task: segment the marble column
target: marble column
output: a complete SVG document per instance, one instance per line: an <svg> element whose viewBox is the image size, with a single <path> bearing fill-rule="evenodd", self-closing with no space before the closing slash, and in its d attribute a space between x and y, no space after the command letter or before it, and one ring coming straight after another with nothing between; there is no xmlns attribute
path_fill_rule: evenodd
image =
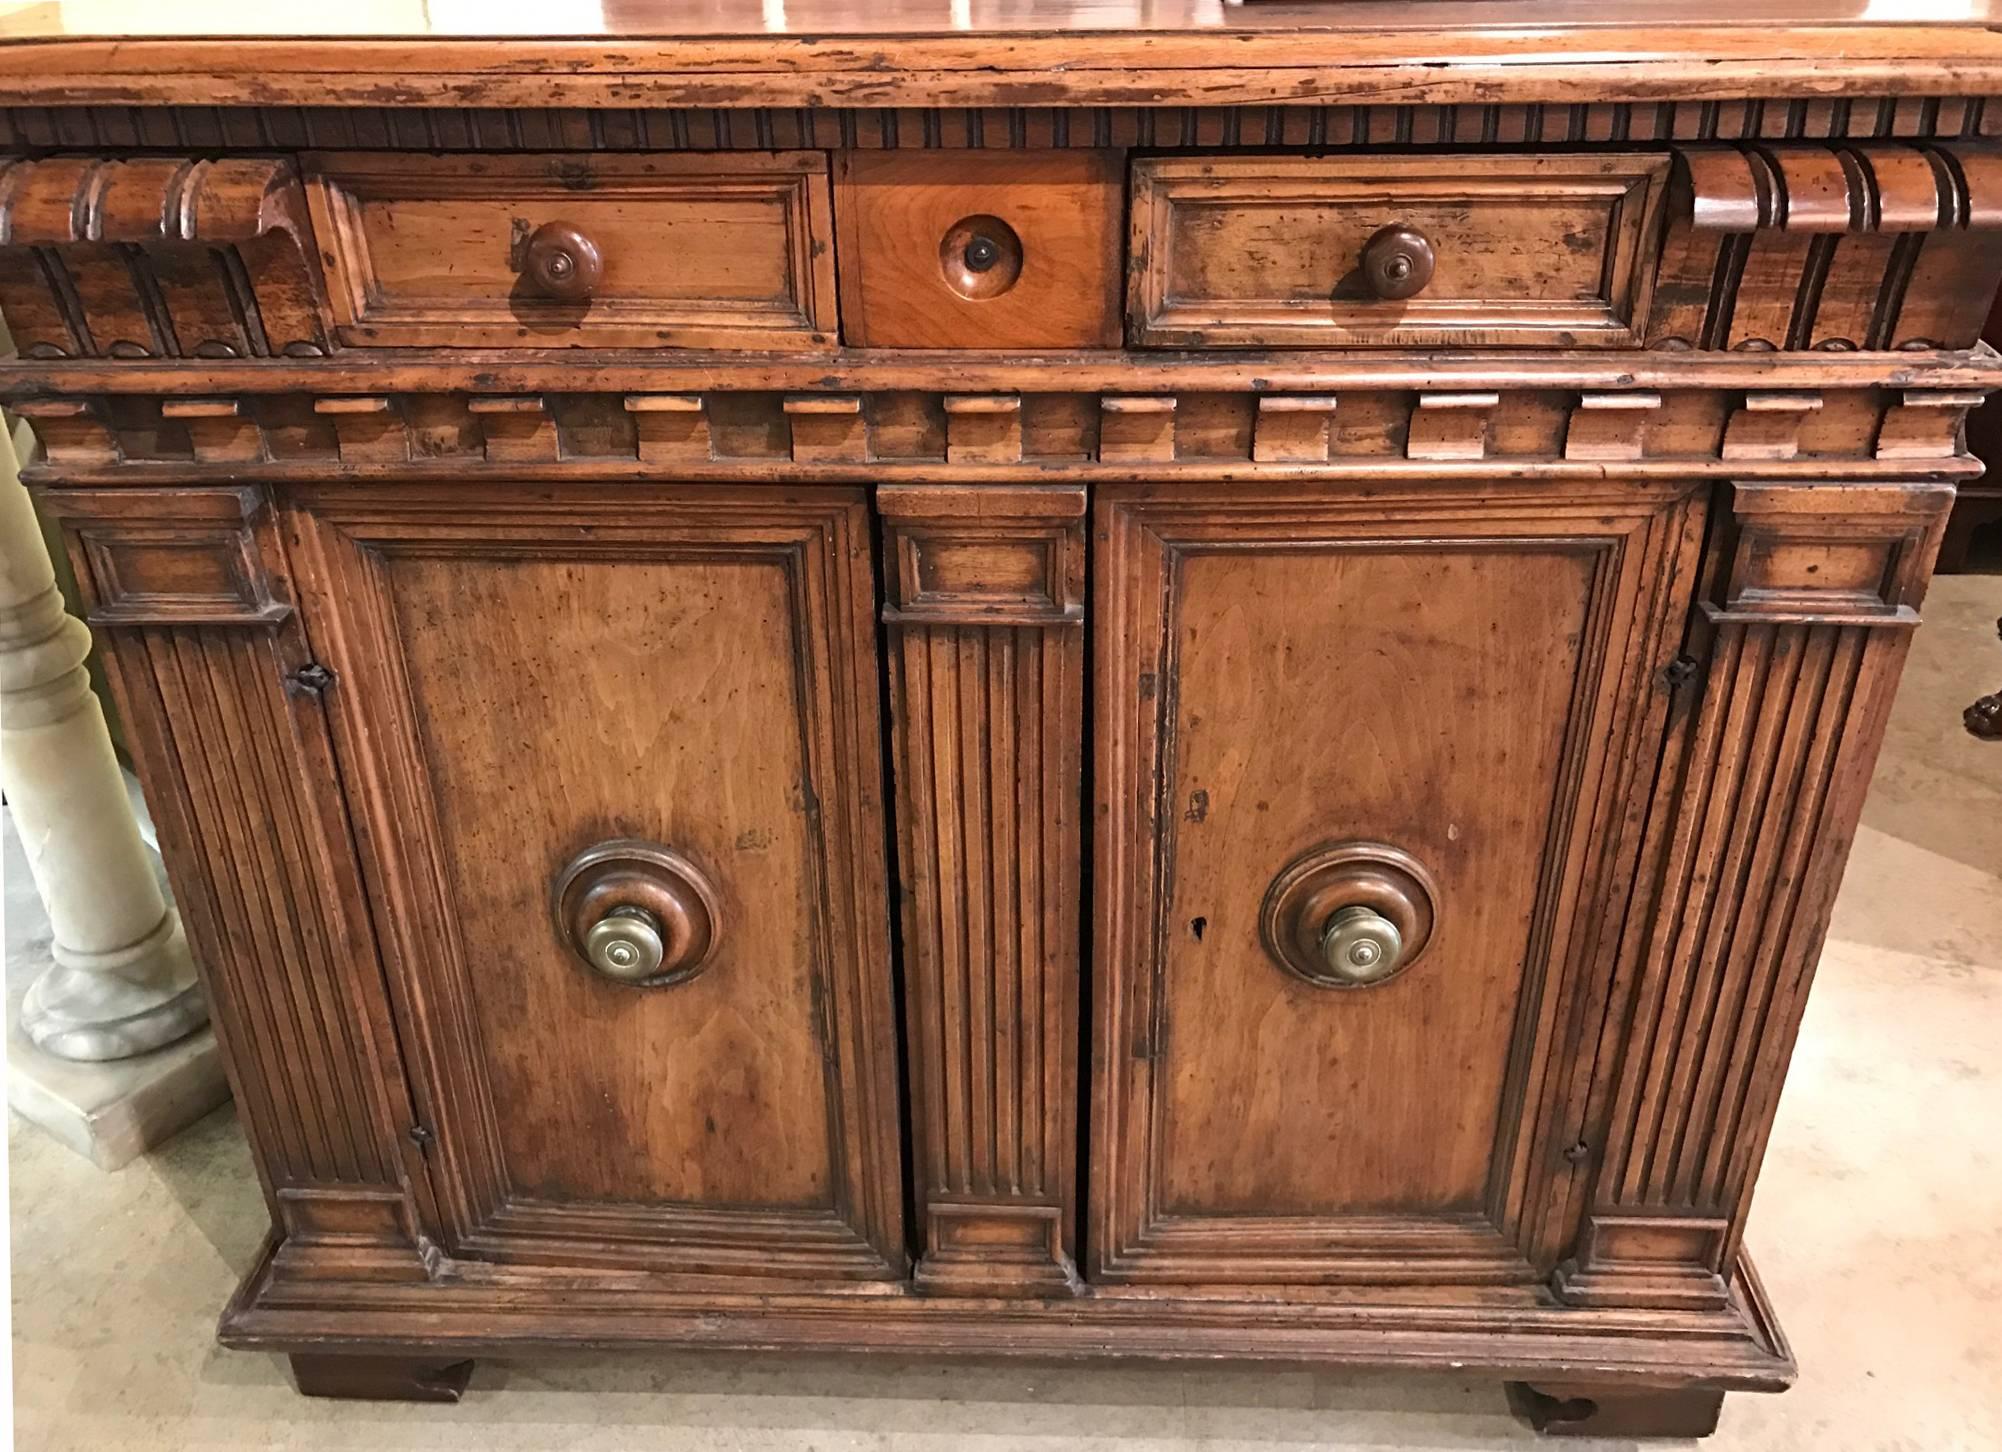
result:
<svg viewBox="0 0 2002 1452"><path fill-rule="evenodd" d="M85 624L66 614L40 528L19 475L12 440L0 439L0 780L53 933L53 965L27 989L19 1026L33 1045L64 1060L103 1061L143 1054L180 1040L207 1022L207 1011L177 912L166 902L128 800L102 712L83 665L92 644Z"/></svg>

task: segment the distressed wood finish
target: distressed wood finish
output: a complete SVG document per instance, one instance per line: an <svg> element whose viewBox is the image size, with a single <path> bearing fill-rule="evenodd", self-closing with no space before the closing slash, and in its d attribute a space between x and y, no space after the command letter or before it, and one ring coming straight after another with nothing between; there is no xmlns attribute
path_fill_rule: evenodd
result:
<svg viewBox="0 0 2002 1452"><path fill-rule="evenodd" d="M836 325L826 158L795 152L746 157L484 157L470 165L395 154L324 153L306 158L309 194L329 273L329 288L341 341L357 346L659 346L823 348L831 345ZM603 278L583 297L556 296L538 287L527 253L539 227L568 227L602 258Z"/></svg>
<svg viewBox="0 0 2002 1452"><path fill-rule="evenodd" d="M1643 155L1526 156L1503 154L1358 160L1285 157L1145 159L1135 164L1129 342L1145 347L1406 345L1635 346L1644 331L1653 274L1654 224L1667 172L1663 157ZM1372 236L1395 224L1428 240L1438 265L1414 294L1395 300L1373 295L1361 264Z"/></svg>
<svg viewBox="0 0 2002 1452"><path fill-rule="evenodd" d="M2002 360L1974 341L2002 281L2002 0L1838 18L1816 0L1699 0L1669 26L1642 0L1302 6L1042 0L972 10L935 0L609 5L599 34L200 39L186 36L51 37L49 6L0 24L0 301L17 340L0 391L39 443L23 474L65 530L207 980L274 1231L221 1323L225 1344L286 1352L307 1395L452 1401L474 1357L611 1345L1456 1368L1504 1379L1520 1416L1548 1434L1702 1436L1728 1390L1781 1390L1794 1366L1743 1242L1750 1201L1867 776L1955 487L1979 476L1964 435Z"/></svg>
<svg viewBox="0 0 2002 1452"><path fill-rule="evenodd" d="M909 0L864 8L849 0L798 0L775 26L756 0L719 0L692 14L642 3L608 17L603 34L549 37L547 17L498 18L497 36L432 35L429 20L387 37L329 38L254 31L224 48L203 38L246 31L240 12L190 12L176 36L52 39L59 18L36 12L11 30L9 99L40 104L324 106L348 100L371 106L586 108L658 105L712 108L854 106L959 112L1003 107L1299 105L1303 96L1415 104L1569 103L1888 98L1918 111L1928 99L2002 95L2002 48L1994 0L1904 9L1890 17L1834 13L1815 0L1768 0L1756 6L1704 0L1667 22L1648 0L1611 0L1583 11L1546 0L1498 30L1481 2L1448 4L1418 24L1398 0L1363 0L1330 12L1251 6L1222 26L1210 0L1134 6L1047 0L968 23L948 0Z"/></svg>

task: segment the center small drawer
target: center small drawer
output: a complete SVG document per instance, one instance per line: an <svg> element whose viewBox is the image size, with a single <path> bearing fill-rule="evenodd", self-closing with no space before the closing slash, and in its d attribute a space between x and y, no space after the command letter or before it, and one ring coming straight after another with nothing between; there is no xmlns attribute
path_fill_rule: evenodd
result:
<svg viewBox="0 0 2002 1452"><path fill-rule="evenodd" d="M1545 346L1640 347L1653 280L1658 213L1669 167L1666 155L1500 155L1338 159L1264 156L1149 158L1134 162L1128 340L1138 347Z"/></svg>
<svg viewBox="0 0 2002 1452"><path fill-rule="evenodd" d="M409 154L327 153L306 157L307 192L340 338L348 346L676 347L820 350L834 347L837 319L827 161L819 151L709 155L484 155L445 157Z"/></svg>

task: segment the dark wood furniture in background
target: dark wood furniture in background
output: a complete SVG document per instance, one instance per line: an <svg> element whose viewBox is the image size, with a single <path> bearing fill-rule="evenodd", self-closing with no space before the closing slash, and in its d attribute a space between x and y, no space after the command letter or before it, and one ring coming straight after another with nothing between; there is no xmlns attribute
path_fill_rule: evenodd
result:
<svg viewBox="0 0 2002 1452"><path fill-rule="evenodd" d="M1782 1388L1793 1365L1741 1243L1755 1178L1897 674L1967 456L1963 420L2002 372L1977 335L2002 275L2002 13L1893 25L1792 5L1697 6L1663 30L1640 5L1010 6L955 28L945 6L791 3L776 33L757 5L719 0L695 16L615 7L608 35L565 39L11 39L0 47L0 301L19 346L0 388L41 442L28 476L68 536L207 980L276 1229L221 1327L228 1345L287 1351L308 1393L453 1398L471 1358L576 1344L1235 1359L1487 1370L1547 1429L1703 1433L1727 1390Z"/></svg>
<svg viewBox="0 0 2002 1452"><path fill-rule="evenodd" d="M1997 560L1981 558L1977 555L1995 556L2002 548L2002 479L1994 474L1996 464L2002 461L2002 404L1992 397L1971 412L1967 424L1968 451L1989 470L1982 478L1966 482L1959 491L1943 537L1937 564L1939 573L1959 573L1972 568L1993 567ZM1998 302L1983 331L1983 338L1992 345L2002 338L2002 302ZM1977 551L1977 540L1986 547Z"/></svg>
<svg viewBox="0 0 2002 1452"><path fill-rule="evenodd" d="M1977 539L1989 545L1982 553L1991 555L1996 546L2002 546L2002 488L1993 471L2002 459L2002 406L1992 397L1969 415L1967 433L1969 450L1990 472L1960 491L1948 521L1938 560L1940 572L1957 572L1994 565L1993 559L1975 559ZM2002 688L1972 702L1964 713L1964 722L1969 733L1986 740L2002 739ZM2002 300L1998 302L1984 330L1984 338L1991 342L2002 338ZM2002 636L2002 618L1997 621L1998 636Z"/></svg>

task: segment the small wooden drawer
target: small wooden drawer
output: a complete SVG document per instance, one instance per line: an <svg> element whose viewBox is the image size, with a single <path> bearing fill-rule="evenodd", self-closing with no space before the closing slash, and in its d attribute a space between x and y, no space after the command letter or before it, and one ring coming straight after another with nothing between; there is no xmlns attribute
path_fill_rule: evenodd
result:
<svg viewBox="0 0 2002 1452"><path fill-rule="evenodd" d="M323 154L307 157L308 193L341 340L351 346L716 347L813 350L832 348L837 329L827 162L818 152L616 156Z"/></svg>
<svg viewBox="0 0 2002 1452"><path fill-rule="evenodd" d="M1133 346L1639 346L1651 289L1659 207L1670 165L1667 156L1618 154L1333 158L1266 157L1156 158L1134 163L1128 337Z"/></svg>
<svg viewBox="0 0 2002 1452"><path fill-rule="evenodd" d="M1108 348L1119 343L1119 248L1124 195L1119 151L970 151L846 152L838 154L837 185L844 336L850 345L877 348Z"/></svg>

